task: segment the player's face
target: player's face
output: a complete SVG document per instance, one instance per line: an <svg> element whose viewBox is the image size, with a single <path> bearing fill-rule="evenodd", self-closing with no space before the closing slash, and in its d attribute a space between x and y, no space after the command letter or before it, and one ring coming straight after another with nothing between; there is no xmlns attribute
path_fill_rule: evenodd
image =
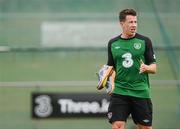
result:
<svg viewBox="0 0 180 129"><path fill-rule="evenodd" d="M127 15L125 21L121 22L122 30L123 32L122 33L128 38L129 37L133 37L135 34L137 30L137 16Z"/></svg>

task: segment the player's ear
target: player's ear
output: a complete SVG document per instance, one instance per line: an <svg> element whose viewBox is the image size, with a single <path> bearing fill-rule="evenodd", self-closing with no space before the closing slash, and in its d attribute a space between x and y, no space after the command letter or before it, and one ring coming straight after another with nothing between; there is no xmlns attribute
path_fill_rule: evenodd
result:
<svg viewBox="0 0 180 129"><path fill-rule="evenodd" d="M121 27L123 26L123 22L122 21L120 22L119 23Z"/></svg>
<svg viewBox="0 0 180 129"><path fill-rule="evenodd" d="M122 23L123 22L119 21L119 24L122 25Z"/></svg>

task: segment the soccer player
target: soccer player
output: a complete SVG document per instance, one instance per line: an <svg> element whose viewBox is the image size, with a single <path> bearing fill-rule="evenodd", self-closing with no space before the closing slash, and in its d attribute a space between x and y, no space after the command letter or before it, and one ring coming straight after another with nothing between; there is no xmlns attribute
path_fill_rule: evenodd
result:
<svg viewBox="0 0 180 129"><path fill-rule="evenodd" d="M150 87L148 75L149 73L153 74L156 73L156 62L151 41L148 37L141 35L137 33L137 12L133 9L124 9L119 14L119 19L120 25L122 29L122 33L118 36L110 40L108 44L108 58L107 65L112 66L115 70L116 74L115 81L115 87L111 96L108 111L108 117L109 121L112 125L112 129L124 129L127 118L131 115L132 119L139 129L152 129L152 105L150 91Z"/></svg>

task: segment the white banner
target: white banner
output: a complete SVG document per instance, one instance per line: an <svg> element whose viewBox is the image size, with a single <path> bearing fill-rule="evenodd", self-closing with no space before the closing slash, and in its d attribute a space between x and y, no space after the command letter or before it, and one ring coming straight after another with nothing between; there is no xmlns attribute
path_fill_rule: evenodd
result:
<svg viewBox="0 0 180 129"><path fill-rule="evenodd" d="M46 22L42 23L41 28L41 43L42 47L106 47L109 40L114 37L120 34L121 30L120 29L119 22L115 23L111 21L107 22L97 21L99 22L90 22L84 21L86 22Z"/></svg>

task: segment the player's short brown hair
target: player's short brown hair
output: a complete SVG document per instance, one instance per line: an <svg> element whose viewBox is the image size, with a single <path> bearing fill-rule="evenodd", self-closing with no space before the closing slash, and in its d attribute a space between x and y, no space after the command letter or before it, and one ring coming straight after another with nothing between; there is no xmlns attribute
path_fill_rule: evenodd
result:
<svg viewBox="0 0 180 129"><path fill-rule="evenodd" d="M135 10L133 9L126 9L122 10L119 14L119 21L121 22L125 20L127 15L137 16L137 14Z"/></svg>

